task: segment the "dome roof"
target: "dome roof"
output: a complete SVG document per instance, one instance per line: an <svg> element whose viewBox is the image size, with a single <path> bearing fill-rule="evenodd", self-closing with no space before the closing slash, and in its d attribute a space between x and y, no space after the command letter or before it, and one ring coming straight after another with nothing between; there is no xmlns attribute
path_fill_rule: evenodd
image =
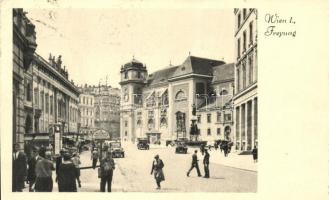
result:
<svg viewBox="0 0 329 200"><path fill-rule="evenodd" d="M130 68L136 68L143 69L147 68L143 65L144 64L134 58L131 60L131 61L123 65L123 68L124 70Z"/></svg>

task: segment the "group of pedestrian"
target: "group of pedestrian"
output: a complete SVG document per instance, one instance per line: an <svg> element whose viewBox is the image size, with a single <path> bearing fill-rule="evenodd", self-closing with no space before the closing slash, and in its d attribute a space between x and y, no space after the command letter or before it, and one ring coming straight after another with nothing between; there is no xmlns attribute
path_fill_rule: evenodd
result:
<svg viewBox="0 0 329 200"><path fill-rule="evenodd" d="M197 150L195 150L193 155L192 156L192 161L191 168L188 170L187 175L188 176L189 176L191 171L195 168L196 168L198 176L200 177L202 176L200 171L198 161L199 161L197 157ZM204 151L203 166L204 164L204 174L205 172L204 178L208 178L210 177L209 172L209 164L210 154L209 154L207 149L202 150Z"/></svg>
<svg viewBox="0 0 329 200"><path fill-rule="evenodd" d="M47 148L43 146L39 147L33 147L31 155L28 159L24 152L19 151L19 145L15 143L13 151L13 178L12 191L17 192L21 192L25 186L24 181L28 182L29 192L52 192L53 188L53 179L52 175L54 170L56 170L56 176L55 180L58 184L58 188L59 192L77 192L76 181L78 182L79 187L81 187L81 182L79 178L80 174L80 164L81 164L79 156L77 152L72 155L64 149L60 151L60 156L57 157L55 161L55 167L52 157L52 152Z"/></svg>

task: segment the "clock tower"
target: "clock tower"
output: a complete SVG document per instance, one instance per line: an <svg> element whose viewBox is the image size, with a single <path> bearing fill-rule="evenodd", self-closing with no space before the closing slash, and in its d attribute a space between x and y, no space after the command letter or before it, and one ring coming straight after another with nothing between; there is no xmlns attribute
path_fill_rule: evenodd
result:
<svg viewBox="0 0 329 200"><path fill-rule="evenodd" d="M147 70L145 65L134 58L129 62L122 66L120 71L121 77L120 86L121 84L121 101L120 114L120 136L122 141L135 141L136 135L134 127L135 121L135 111L137 106L143 103L143 99L142 94L143 88L146 82Z"/></svg>

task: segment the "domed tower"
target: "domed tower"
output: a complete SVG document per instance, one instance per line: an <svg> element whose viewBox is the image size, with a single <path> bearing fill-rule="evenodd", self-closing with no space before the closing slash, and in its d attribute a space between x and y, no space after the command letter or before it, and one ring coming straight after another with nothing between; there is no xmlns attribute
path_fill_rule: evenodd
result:
<svg viewBox="0 0 329 200"><path fill-rule="evenodd" d="M134 141L136 138L136 133L134 125L135 119L134 112L137 105L138 107L142 106L143 100L142 94L143 88L146 82L147 72L146 66L134 58L129 62L122 66L120 71L121 75L121 79L120 83L121 87L121 106L120 110L121 114L120 119L120 136L123 141Z"/></svg>

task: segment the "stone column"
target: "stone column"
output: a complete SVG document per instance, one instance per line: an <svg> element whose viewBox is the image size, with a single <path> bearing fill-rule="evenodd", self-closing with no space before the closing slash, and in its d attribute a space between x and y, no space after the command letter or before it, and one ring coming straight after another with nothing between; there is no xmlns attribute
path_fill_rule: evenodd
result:
<svg viewBox="0 0 329 200"><path fill-rule="evenodd" d="M250 107L251 111L251 120L250 118L251 122L251 135L252 139L251 144L252 145L251 148L253 148L255 144L254 142L255 138L254 133L254 104L255 102L252 98L251 103L251 109Z"/></svg>

